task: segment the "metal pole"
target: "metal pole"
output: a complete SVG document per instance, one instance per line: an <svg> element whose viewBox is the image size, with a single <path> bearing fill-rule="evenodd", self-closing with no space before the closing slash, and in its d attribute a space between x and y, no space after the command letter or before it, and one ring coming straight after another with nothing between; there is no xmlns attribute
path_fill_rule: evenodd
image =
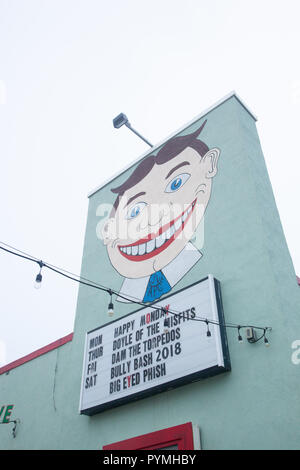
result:
<svg viewBox="0 0 300 470"><path fill-rule="evenodd" d="M151 147L153 147L153 145L148 141L140 134L133 128L132 127L128 121L125 124L128 128L144 141L146 143Z"/></svg>

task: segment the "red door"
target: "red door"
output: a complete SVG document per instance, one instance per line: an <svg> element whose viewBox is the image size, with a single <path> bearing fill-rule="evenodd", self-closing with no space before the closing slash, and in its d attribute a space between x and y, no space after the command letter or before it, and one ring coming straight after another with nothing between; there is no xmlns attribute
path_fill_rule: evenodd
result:
<svg viewBox="0 0 300 470"><path fill-rule="evenodd" d="M193 427L191 422L180 425L143 435L142 435L129 439L103 446L103 450L151 450L155 449L166 450L194 450L195 448L194 442Z"/></svg>

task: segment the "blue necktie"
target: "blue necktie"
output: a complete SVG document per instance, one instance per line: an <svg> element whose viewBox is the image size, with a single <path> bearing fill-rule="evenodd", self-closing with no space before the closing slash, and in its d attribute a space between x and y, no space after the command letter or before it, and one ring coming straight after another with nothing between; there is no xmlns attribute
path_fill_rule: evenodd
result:
<svg viewBox="0 0 300 470"><path fill-rule="evenodd" d="M163 295L167 293L171 290L171 287L164 274L160 271L157 272L152 274L149 279L144 298L143 297L143 302L152 302L159 298Z"/></svg>

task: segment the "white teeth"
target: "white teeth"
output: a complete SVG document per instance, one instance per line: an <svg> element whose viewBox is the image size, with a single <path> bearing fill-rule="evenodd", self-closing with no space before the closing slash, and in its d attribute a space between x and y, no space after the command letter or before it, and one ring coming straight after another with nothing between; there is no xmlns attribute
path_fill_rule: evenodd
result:
<svg viewBox="0 0 300 470"><path fill-rule="evenodd" d="M181 218L179 218L175 223L174 225L175 227L176 232L180 227L182 223Z"/></svg>
<svg viewBox="0 0 300 470"><path fill-rule="evenodd" d="M174 234L176 229L175 228L175 224L173 224L167 231L165 235L166 239L170 239Z"/></svg>
<svg viewBox="0 0 300 470"><path fill-rule="evenodd" d="M163 244L165 241L165 233L163 233L155 239L156 248L158 248L163 245Z"/></svg>
<svg viewBox="0 0 300 470"><path fill-rule="evenodd" d="M139 245L138 246L138 254L140 255L144 255L146 251L146 244L144 243Z"/></svg>
<svg viewBox="0 0 300 470"><path fill-rule="evenodd" d="M171 236L171 229L170 227L167 231L165 237L166 235L166 239L169 239Z"/></svg>
<svg viewBox="0 0 300 470"><path fill-rule="evenodd" d="M152 252L155 248L155 239L154 239L150 240L150 241L146 243L146 252L148 253Z"/></svg>
<svg viewBox="0 0 300 470"><path fill-rule="evenodd" d="M124 247L120 247L121 252L125 253L125 254L134 256L147 254L152 252L154 249L159 248L168 240L173 236L175 232L179 229L193 209L194 205L192 205L186 210L182 216L177 219L175 223L164 232L162 234L146 243L144 243L137 245Z"/></svg>
<svg viewBox="0 0 300 470"><path fill-rule="evenodd" d="M138 253L138 246L136 245L134 246L132 246L132 255L137 255Z"/></svg>

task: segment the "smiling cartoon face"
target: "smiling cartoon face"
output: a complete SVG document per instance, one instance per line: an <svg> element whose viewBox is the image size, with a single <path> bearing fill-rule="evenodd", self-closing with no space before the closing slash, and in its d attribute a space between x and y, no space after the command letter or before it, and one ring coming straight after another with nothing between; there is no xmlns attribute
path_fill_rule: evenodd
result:
<svg viewBox="0 0 300 470"><path fill-rule="evenodd" d="M216 174L219 149L207 150L202 157L195 148L187 147L163 164L154 159L144 177L137 178L137 182L121 192L118 197L114 215L105 224L103 230L103 238L111 262L115 269L123 276L129 278L138 278L150 275L162 269L172 261L184 248L191 239L203 216L211 194L212 178Z"/></svg>

